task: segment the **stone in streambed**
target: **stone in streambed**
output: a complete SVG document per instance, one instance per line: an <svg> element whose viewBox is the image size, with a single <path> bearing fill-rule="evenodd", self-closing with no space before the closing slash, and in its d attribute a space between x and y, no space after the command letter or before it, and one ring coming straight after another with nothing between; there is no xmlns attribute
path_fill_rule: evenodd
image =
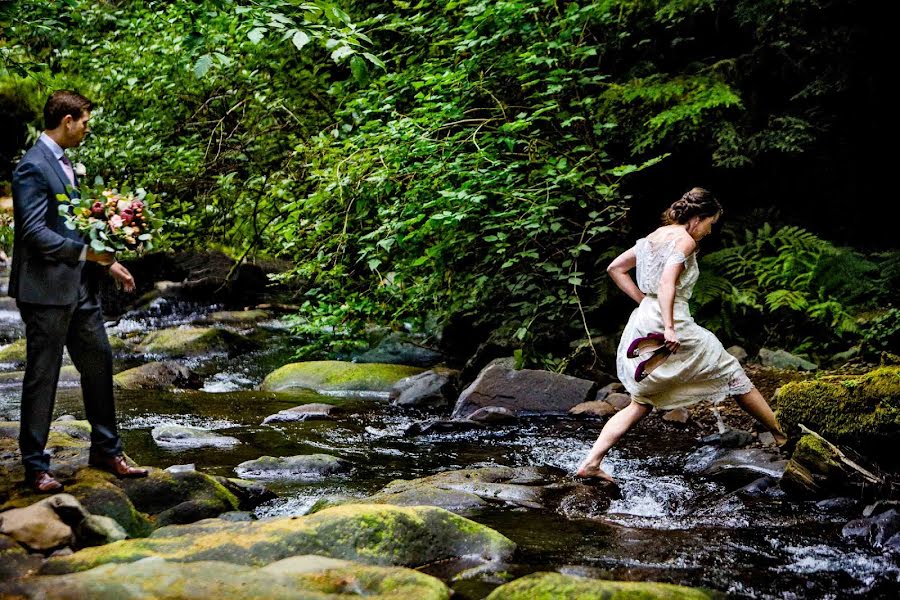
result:
<svg viewBox="0 0 900 600"><path fill-rule="evenodd" d="M224 329L187 327L189 328L165 329L151 332L142 342L139 348L141 352L149 354L158 354L176 357L193 356L217 352L232 352L238 349L248 348L254 345L248 338Z"/></svg>
<svg viewBox="0 0 900 600"><path fill-rule="evenodd" d="M797 442L781 483L783 489L794 496L805 498L819 498L836 495L834 493L849 493L858 492L865 488L867 484L860 474L843 462L834 447L824 440L812 434L806 434Z"/></svg>
<svg viewBox="0 0 900 600"><path fill-rule="evenodd" d="M202 381L199 375L183 365L170 361L164 362L152 362L119 373L114 376L114 383L118 388L131 390L140 389L167 389L171 388L192 389L200 389Z"/></svg>
<svg viewBox="0 0 900 600"><path fill-rule="evenodd" d="M468 416L468 420L474 422L487 424L496 423L509 423L517 420L517 415L511 410L505 407L493 406L486 406L475 411Z"/></svg>
<svg viewBox="0 0 900 600"><path fill-rule="evenodd" d="M77 530L77 535L80 546L98 546L126 539L128 536L124 529L112 518L100 515L89 515L79 526Z"/></svg>
<svg viewBox="0 0 900 600"><path fill-rule="evenodd" d="M261 424L266 424L274 422L293 422L300 421L330 419L335 411L335 407L333 405L321 403L309 403L287 409L266 417Z"/></svg>
<svg viewBox="0 0 900 600"><path fill-rule="evenodd" d="M27 576L37 572L40 568L43 561L43 556L29 554L22 546L9 536L0 534L0 582L6 581L10 581L17 578Z"/></svg>
<svg viewBox="0 0 900 600"><path fill-rule="evenodd" d="M604 401L595 400L582 403L575 406L569 410L569 414L575 416L598 417L605 417L616 413L617 411L613 406Z"/></svg>
<svg viewBox="0 0 900 600"><path fill-rule="evenodd" d="M712 600L717 597L713 592L665 583L600 580L547 572L538 572L500 586L487 596L487 600L627 600L635 599L688 600Z"/></svg>
<svg viewBox="0 0 900 600"><path fill-rule="evenodd" d="M50 559L43 570L47 575L87 570L106 563L133 562L153 555L175 562L218 561L246 565L266 565L292 556L314 554L378 565L418 566L465 556L476 556L488 562L511 558L516 546L512 541L494 530L444 510L432 507L402 507L368 504L352 504L330 508L308 516L235 523L212 519L189 525L165 527L156 531L148 538L128 540L100 547L84 549L71 556Z"/></svg>
<svg viewBox="0 0 900 600"><path fill-rule="evenodd" d="M211 313L207 316L206 320L213 323L242 324L251 324L271 318L271 314L263 310L250 309L252 310L234 311L219 311Z"/></svg>
<svg viewBox="0 0 900 600"><path fill-rule="evenodd" d="M410 437L415 436L436 434L457 433L469 431L484 428L486 424L468 420L458 420L434 419L433 420L419 421L412 424L404 430L404 436Z"/></svg>
<svg viewBox="0 0 900 600"><path fill-rule="evenodd" d="M155 524L159 527L171 524L181 524L218 516L222 513L239 509L239 500L212 476L199 472L169 473L165 471L151 468L148 477L144 478L119 480L117 484L121 486L137 510L155 516Z"/></svg>
<svg viewBox="0 0 900 600"><path fill-rule="evenodd" d="M363 364L340 361L306 361L285 365L266 376L260 387L266 391L286 391L294 389L308 389L326 392L378 392L387 395L394 384L402 379L422 372L421 368L390 364L370 363Z"/></svg>
<svg viewBox="0 0 900 600"><path fill-rule="evenodd" d="M892 538L900 534L900 512L896 509L890 509L877 515L848 522L842 529L842 537L858 539L865 542L876 548L884 548Z"/></svg>
<svg viewBox="0 0 900 600"><path fill-rule="evenodd" d="M531 370L512 370L500 364L493 364L482 371L474 382L460 395L452 414L453 419L465 419L480 408L494 406L507 409L518 416L533 414L566 414L572 407L592 399L596 393L596 383L547 371Z"/></svg>
<svg viewBox="0 0 900 600"><path fill-rule="evenodd" d="M455 398L456 381L458 377L458 372L447 370L430 370L423 373L402 379L393 386L390 391L390 399L394 405L405 407L426 408L441 408L450 405Z"/></svg>
<svg viewBox="0 0 900 600"><path fill-rule="evenodd" d="M204 561L180 563L157 558L149 558L130 564L109 564L79 573L31 578L26 582L8 584L0 589L0 593L18 598L46 600L80 598L119 600L142 600L148 598L170 598L195 599L208 598L293 600L298 599L319 600L365 598L375 600L414 598L418 600L448 600L451 591L438 579L407 568L358 565L347 561L328 563L320 559L319 564L305 557L295 557L261 568L218 561Z"/></svg>
<svg viewBox="0 0 900 600"><path fill-rule="evenodd" d="M320 479L336 473L343 473L350 470L350 462L327 454L313 454L287 457L278 457L264 456L258 459L241 463L234 469L241 478L254 479L279 480L307 480Z"/></svg>
<svg viewBox="0 0 900 600"><path fill-rule="evenodd" d="M778 454L760 449L728 449L709 446L698 449L686 460L685 471L691 473L697 473L729 482L732 487L742 487L763 476L769 476L777 479L782 477L787 464Z"/></svg>
<svg viewBox="0 0 900 600"><path fill-rule="evenodd" d="M51 506L42 501L23 508L15 508L0 513L0 534L8 536L20 544L33 551L47 551L67 546L74 542L74 533L71 527L65 523Z"/></svg>
<svg viewBox="0 0 900 600"><path fill-rule="evenodd" d="M151 432L152 439L161 447L169 449L186 449L204 447L230 448L241 443L236 438L222 435L208 430L176 425L161 425L153 428Z"/></svg>

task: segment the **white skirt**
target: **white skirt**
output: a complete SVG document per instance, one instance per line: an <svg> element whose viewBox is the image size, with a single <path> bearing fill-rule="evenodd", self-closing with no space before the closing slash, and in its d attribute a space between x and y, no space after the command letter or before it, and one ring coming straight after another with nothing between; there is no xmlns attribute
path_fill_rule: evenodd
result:
<svg viewBox="0 0 900 600"><path fill-rule="evenodd" d="M675 331L681 345L676 353L671 355L642 381L635 381L635 371L639 363L650 356L646 353L634 359L626 358L626 352L633 340L653 332L664 333L658 297L646 296L642 302L632 313L626 326L617 351L617 370L619 379L635 401L664 409L671 409L690 405L702 401L720 402L727 397L745 394L753 390L753 385L735 357L727 353L719 340L708 330L696 324L691 315L687 301L676 298L674 305Z"/></svg>

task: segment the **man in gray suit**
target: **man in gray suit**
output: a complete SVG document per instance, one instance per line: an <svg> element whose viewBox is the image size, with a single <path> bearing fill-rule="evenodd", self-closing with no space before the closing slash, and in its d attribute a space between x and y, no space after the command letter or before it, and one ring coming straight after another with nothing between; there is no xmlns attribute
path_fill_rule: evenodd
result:
<svg viewBox="0 0 900 600"><path fill-rule="evenodd" d="M61 491L63 487L49 472L49 456L45 453L63 353L65 345L80 375L86 416L92 427L89 464L123 477L144 477L148 470L133 467L126 462L116 425L112 376L112 354L104 326L98 294L99 278L107 272L129 292L134 290L134 280L126 268L116 261L112 253L93 251L76 231L69 230L58 212L57 194L75 195L78 180L64 150L80 145L89 130L91 103L81 95L67 90L51 94L44 108L45 129L36 144L27 152L14 171L12 183L15 221L13 259L8 294L15 298L26 328L26 365L21 402L20 445L27 483L34 491L45 493Z"/></svg>

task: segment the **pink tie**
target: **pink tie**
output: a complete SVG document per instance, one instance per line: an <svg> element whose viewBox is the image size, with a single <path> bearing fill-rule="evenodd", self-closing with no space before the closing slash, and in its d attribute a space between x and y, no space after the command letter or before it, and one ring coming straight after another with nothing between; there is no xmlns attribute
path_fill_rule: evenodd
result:
<svg viewBox="0 0 900 600"><path fill-rule="evenodd" d="M68 158L63 154L60 159L63 169L67 176L73 187L75 186L75 181L74 172L71 164Z"/></svg>

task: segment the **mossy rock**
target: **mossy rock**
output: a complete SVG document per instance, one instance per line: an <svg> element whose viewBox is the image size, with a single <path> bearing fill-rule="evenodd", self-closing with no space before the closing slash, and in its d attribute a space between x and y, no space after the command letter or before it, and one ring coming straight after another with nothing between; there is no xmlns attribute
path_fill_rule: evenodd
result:
<svg viewBox="0 0 900 600"><path fill-rule="evenodd" d="M138 510L155 516L157 526L188 523L201 519L214 517L223 512L238 510L239 500L212 476L196 471L173 473L157 469L151 469L147 478L127 479L118 482Z"/></svg>
<svg viewBox="0 0 900 600"><path fill-rule="evenodd" d="M503 535L487 527L438 508L356 504L331 508L309 516L237 523L216 519L210 519L189 525L171 526L156 530L149 538L130 540L82 550L70 556L50 558L43 569L46 574L68 573L90 569L108 563L132 562L154 555L175 562L190 562L212 560L244 565L266 565L298 554L314 554L378 565L416 566L464 556L480 556L485 560L506 560L514 553L515 544Z"/></svg>
<svg viewBox="0 0 900 600"><path fill-rule="evenodd" d="M896 442L900 433L900 366L884 366L857 377L824 377L818 380L788 383L781 388L777 396L777 410L776 415L784 427L793 428L800 424L805 425L833 443L848 443L865 448L877 448L888 442Z"/></svg>
<svg viewBox="0 0 900 600"><path fill-rule="evenodd" d="M271 318L271 314L263 310L255 309L256 310L232 311L219 311L209 314L206 319L207 321L231 324L251 324Z"/></svg>
<svg viewBox="0 0 900 600"><path fill-rule="evenodd" d="M11 363L20 364L25 362L26 358L26 340L23 338L14 341L4 348L0 349L0 363Z"/></svg>
<svg viewBox="0 0 900 600"><path fill-rule="evenodd" d="M76 368L72 365L67 365L62 367L60 371L59 382L68 383L80 381L80 375ZM25 371L12 371L10 372L0 373L0 383L19 383L23 382Z"/></svg>
<svg viewBox="0 0 900 600"><path fill-rule="evenodd" d="M239 349L248 348L254 345L249 339L233 332L216 328L193 328L164 329L152 332L141 342L140 349L143 353L165 355L174 357L193 356L217 352L229 352Z"/></svg>
<svg viewBox="0 0 900 600"><path fill-rule="evenodd" d="M10 537L6 535L0 534L0 581L5 581L29 575L38 571L43 560L41 556L29 554L20 544Z"/></svg>
<svg viewBox="0 0 900 600"><path fill-rule="evenodd" d="M72 494L91 514L105 516L114 519L132 537L143 537L149 534L155 527L147 515L137 510L125 491L118 486L114 475L94 469L83 469L76 474L76 484L66 486L66 492Z"/></svg>
<svg viewBox="0 0 900 600"><path fill-rule="evenodd" d="M358 565L352 563L325 569L318 568L305 557L296 557L261 568L211 561L176 563L158 559L148 559L125 565L110 564L75 574L31 578L21 583L16 582L0 587L0 595L41 599L82 598L120 600L152 598L227 598L231 600L268 599L301 600L339 600L357 598L376 600L448 600L451 591L438 579L407 568Z"/></svg>
<svg viewBox="0 0 900 600"><path fill-rule="evenodd" d="M724 596L709 591L664 583L611 581L570 576L557 573L542 572L529 575L498 587L488 596L486 600L710 600Z"/></svg>
<svg viewBox="0 0 900 600"><path fill-rule="evenodd" d="M422 368L391 364L377 363L355 363L340 361L307 361L285 365L269 374L261 384L261 389L269 391L283 391L293 389L309 389L322 391L377 392L387 393L395 383L405 378L423 372Z"/></svg>
<svg viewBox="0 0 900 600"><path fill-rule="evenodd" d="M121 389L133 390L138 389L168 389L172 388L191 389L197 389L201 387L202 383L200 376L186 367L173 361L165 361L163 362L152 362L117 373L113 378L115 386Z"/></svg>

